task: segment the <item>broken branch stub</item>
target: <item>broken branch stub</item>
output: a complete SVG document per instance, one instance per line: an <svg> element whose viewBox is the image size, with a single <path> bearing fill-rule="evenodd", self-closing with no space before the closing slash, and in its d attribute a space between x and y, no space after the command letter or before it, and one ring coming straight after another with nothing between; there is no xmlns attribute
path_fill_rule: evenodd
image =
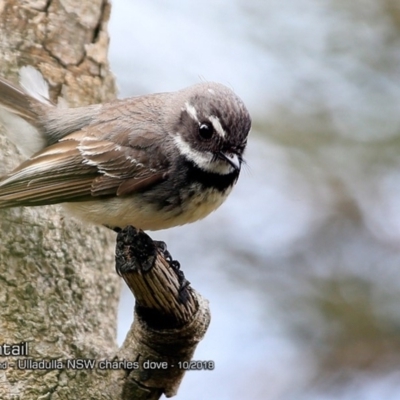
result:
<svg viewBox="0 0 400 400"><path fill-rule="evenodd" d="M116 268L127 284L136 299L134 321L117 358L136 362L137 367L128 371L124 377L123 399L158 399L163 392L168 398L175 395L185 372L184 366L190 361L199 342L204 336L210 321L210 313L207 301L189 285L179 267L179 263L173 260L163 243L155 242L145 233L132 227L128 227L118 233L116 252Z"/></svg>

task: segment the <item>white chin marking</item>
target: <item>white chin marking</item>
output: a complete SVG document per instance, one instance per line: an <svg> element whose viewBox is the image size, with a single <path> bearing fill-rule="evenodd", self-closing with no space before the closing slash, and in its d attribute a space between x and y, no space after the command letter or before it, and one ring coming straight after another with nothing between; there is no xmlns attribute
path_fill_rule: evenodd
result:
<svg viewBox="0 0 400 400"><path fill-rule="evenodd" d="M182 135L177 134L174 138L175 143L179 150L180 154L182 154L187 160L191 161L202 170L212 173L215 173L223 175L231 173L234 169L228 162L218 159L215 160L213 154L210 152L201 152L192 148L181 136Z"/></svg>

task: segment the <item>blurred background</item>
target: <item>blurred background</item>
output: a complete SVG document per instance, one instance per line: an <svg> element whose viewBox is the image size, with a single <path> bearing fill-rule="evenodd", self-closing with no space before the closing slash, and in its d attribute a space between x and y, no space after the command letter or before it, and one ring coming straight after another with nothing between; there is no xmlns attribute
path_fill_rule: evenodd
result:
<svg viewBox="0 0 400 400"><path fill-rule="evenodd" d="M197 349L194 359L215 361L215 371L187 372L177 399L260 400L400 399L400 0L204 0L200 2L151 0L114 0L110 28L110 61L123 97L153 92L176 90L202 80L215 80L233 88L248 106L253 118L253 127L246 156L247 162L237 186L225 204L205 220L195 224L156 233L153 237L167 242L172 255L180 261L187 278L210 301L212 320L208 333ZM126 290L121 301L119 335L121 343L132 320L132 297Z"/></svg>

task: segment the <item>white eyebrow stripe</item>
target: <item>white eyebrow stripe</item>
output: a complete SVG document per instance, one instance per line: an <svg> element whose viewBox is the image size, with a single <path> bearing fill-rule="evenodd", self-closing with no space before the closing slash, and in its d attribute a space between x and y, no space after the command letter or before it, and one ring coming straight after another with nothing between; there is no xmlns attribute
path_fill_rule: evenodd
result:
<svg viewBox="0 0 400 400"><path fill-rule="evenodd" d="M214 116L210 116L209 119L218 135L222 137L223 139L226 135L226 133L222 126L218 117Z"/></svg>
<svg viewBox="0 0 400 400"><path fill-rule="evenodd" d="M199 120L198 120L196 108L188 102L185 103L185 108L188 113L195 121L199 123Z"/></svg>

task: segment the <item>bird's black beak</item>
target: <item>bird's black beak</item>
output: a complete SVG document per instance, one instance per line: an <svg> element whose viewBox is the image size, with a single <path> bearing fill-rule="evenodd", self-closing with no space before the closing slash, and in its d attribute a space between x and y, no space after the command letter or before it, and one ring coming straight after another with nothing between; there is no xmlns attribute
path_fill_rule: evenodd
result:
<svg viewBox="0 0 400 400"><path fill-rule="evenodd" d="M238 154L234 153L229 153L219 152L218 154L219 158L220 158L228 162L236 171L240 171L241 167L241 158Z"/></svg>

